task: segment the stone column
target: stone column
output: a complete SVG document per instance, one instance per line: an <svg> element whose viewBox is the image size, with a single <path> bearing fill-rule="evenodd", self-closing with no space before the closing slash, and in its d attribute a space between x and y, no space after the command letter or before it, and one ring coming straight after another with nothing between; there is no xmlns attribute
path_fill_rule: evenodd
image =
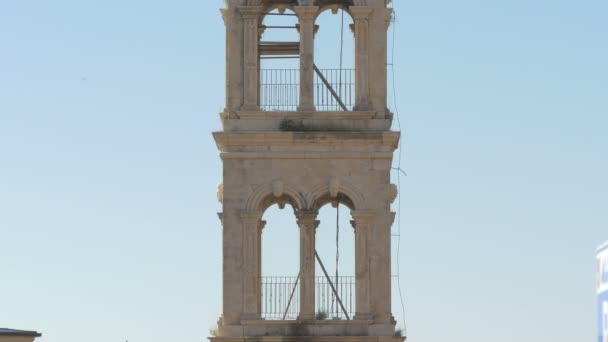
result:
<svg viewBox="0 0 608 342"><path fill-rule="evenodd" d="M374 334L384 334L390 331L394 331L393 317L391 311L391 228L395 215L388 210L378 211L373 223L370 227L370 231L368 237L370 242L368 251L369 255L371 276L371 289L370 293L373 318L376 325Z"/></svg>
<svg viewBox="0 0 608 342"><path fill-rule="evenodd" d="M242 212L240 216L241 218L243 233L243 263L242 267L243 277L243 311L240 319L249 320L256 320L261 319L260 313L258 309L259 297L258 299L259 287L259 266L259 224L262 213L258 212Z"/></svg>
<svg viewBox="0 0 608 342"><path fill-rule="evenodd" d="M297 213L298 221L298 225L300 229L300 312L298 318L300 320L313 320L315 316L315 235L319 222L316 218L318 213L312 211L301 211Z"/></svg>
<svg viewBox="0 0 608 342"><path fill-rule="evenodd" d="M295 10L299 18L300 48L300 102L298 107L298 111L315 111L314 100L314 28L314 21L315 17L318 12L318 6L296 6Z"/></svg>
<svg viewBox="0 0 608 342"><path fill-rule="evenodd" d="M375 213L370 211L352 211L352 215L354 219L351 223L355 229L355 252L356 258L355 262L356 270L356 280L355 284L356 302L356 311L354 319L369 320L373 318L371 311L371 295L370 291L371 281L369 244L369 237L371 228L375 217Z"/></svg>
<svg viewBox="0 0 608 342"><path fill-rule="evenodd" d="M364 111L370 109L369 71L369 17L373 10L372 8L360 6L351 6L350 11L354 19L355 35L355 110L360 110Z"/></svg>
<svg viewBox="0 0 608 342"><path fill-rule="evenodd" d="M243 19L243 28L244 32L243 36L244 56L244 101L242 110L249 111L259 110L258 100L259 86L259 55L258 51L259 39L258 29L259 23L259 18L262 11L263 7L259 6L241 6L239 9Z"/></svg>
<svg viewBox="0 0 608 342"><path fill-rule="evenodd" d="M257 312L261 314L262 310L262 301L261 303L262 293L261 283L262 277L262 236L263 230L267 222L262 220L258 221L258 245L257 249L258 261L258 279L257 283L258 289L258 304L257 306L258 310Z"/></svg>

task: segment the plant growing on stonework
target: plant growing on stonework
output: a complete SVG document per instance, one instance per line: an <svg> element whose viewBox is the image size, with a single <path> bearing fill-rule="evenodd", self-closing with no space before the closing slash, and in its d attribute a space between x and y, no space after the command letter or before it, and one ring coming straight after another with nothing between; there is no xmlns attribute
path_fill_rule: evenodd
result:
<svg viewBox="0 0 608 342"><path fill-rule="evenodd" d="M317 312L315 317L317 321L318 320L325 320L329 317L327 312L325 311L320 311L318 312Z"/></svg>

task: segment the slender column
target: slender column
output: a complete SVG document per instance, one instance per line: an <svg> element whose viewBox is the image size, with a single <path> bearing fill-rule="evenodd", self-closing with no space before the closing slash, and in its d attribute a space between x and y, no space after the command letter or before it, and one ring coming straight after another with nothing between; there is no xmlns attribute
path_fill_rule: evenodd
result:
<svg viewBox="0 0 608 342"><path fill-rule="evenodd" d="M369 237L371 228L376 213L369 211L353 211L352 215L354 219L351 223L355 229L355 233L356 277L355 287L356 299L356 311L354 319L368 320L372 319L371 306L371 298L370 291L371 281L369 243Z"/></svg>
<svg viewBox="0 0 608 342"><path fill-rule="evenodd" d="M316 220L317 213L313 211L301 211L297 213L298 221L298 225L300 229L300 307L299 320L313 320L315 316L314 309L315 311L315 233L320 221Z"/></svg>
<svg viewBox="0 0 608 342"><path fill-rule="evenodd" d="M259 110L258 100L259 84L259 55L258 51L259 39L258 30L260 14L263 8L260 6L241 6L239 9L242 15L244 22L243 27L244 33L243 37L244 55L244 101L242 110L251 111Z"/></svg>
<svg viewBox="0 0 608 342"><path fill-rule="evenodd" d="M262 293L261 283L262 277L262 236L263 230L267 222L262 220L258 221L258 245L257 249L258 261L258 276L257 287L258 293L257 297L258 301L258 307L257 305L258 310L257 312L261 314L262 312L262 301L261 303Z"/></svg>
<svg viewBox="0 0 608 342"><path fill-rule="evenodd" d="M230 112L240 109L242 102L242 92L241 88L242 82L242 66L243 52L242 39L243 35L242 20L235 8L228 8L226 9L221 9L222 16L226 27L226 98L225 111Z"/></svg>
<svg viewBox="0 0 608 342"><path fill-rule="evenodd" d="M251 320L256 320L261 318L258 308L259 298L258 300L259 284L259 250L259 224L262 214L258 212L243 212L241 215L243 234L243 281L243 311L240 319Z"/></svg>
<svg viewBox="0 0 608 342"><path fill-rule="evenodd" d="M300 102L298 107L298 111L315 111L314 100L314 21L315 17L318 12L318 6L296 6L295 10L299 18L300 46Z"/></svg>
<svg viewBox="0 0 608 342"><path fill-rule="evenodd" d="M374 9L368 7L352 6L350 11L354 18L355 34L355 101L356 101L355 110L370 110L369 67L369 17Z"/></svg>

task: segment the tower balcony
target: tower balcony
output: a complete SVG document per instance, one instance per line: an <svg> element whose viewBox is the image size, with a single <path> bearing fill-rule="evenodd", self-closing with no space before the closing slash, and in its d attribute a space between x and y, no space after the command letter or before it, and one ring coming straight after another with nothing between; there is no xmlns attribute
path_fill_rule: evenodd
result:
<svg viewBox="0 0 608 342"><path fill-rule="evenodd" d="M355 104L354 98L355 94L354 69L316 69L314 80L314 105L317 111L326 112L352 111ZM259 98L260 108L263 111L277 111L281 112L290 111L296 111L300 103L300 69L262 69L260 72L260 94Z"/></svg>
<svg viewBox="0 0 608 342"><path fill-rule="evenodd" d="M337 132L384 131L391 130L392 114L384 112L379 113L371 110L363 110L357 108L355 96L355 69L319 69L314 65L315 72L313 85L314 103L314 110L301 110L300 105L300 69L260 69L259 74L259 94L258 99L259 107L255 110L226 111L221 114L224 132Z"/></svg>
<svg viewBox="0 0 608 342"><path fill-rule="evenodd" d="M319 321L330 320L349 320L353 318L355 314L355 280L354 276L340 276L336 279L334 276L329 280L323 276L317 276L315 280L315 310L316 314L315 319ZM266 320L296 320L300 312L299 306L300 300L300 294L299 277L273 276L266 276L261 278L261 307L260 309L262 318Z"/></svg>

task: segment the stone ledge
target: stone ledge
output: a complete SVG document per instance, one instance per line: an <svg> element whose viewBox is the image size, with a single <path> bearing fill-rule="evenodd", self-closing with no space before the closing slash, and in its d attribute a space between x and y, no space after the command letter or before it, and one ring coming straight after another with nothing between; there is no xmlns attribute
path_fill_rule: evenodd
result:
<svg viewBox="0 0 608 342"><path fill-rule="evenodd" d="M397 148L400 137L400 132L246 132L213 132L218 149L222 152L309 152L315 153L320 152L392 152Z"/></svg>
<svg viewBox="0 0 608 342"><path fill-rule="evenodd" d="M306 127L319 129L325 131L368 131L373 132L390 130L392 122L391 118L379 117L376 112L368 111L322 112L298 112L276 111L240 111L229 113L221 113L222 124L225 131L236 132L240 131L245 132L259 132L280 131L282 122L286 120L293 121Z"/></svg>
<svg viewBox="0 0 608 342"><path fill-rule="evenodd" d="M403 342L405 338L400 336L254 336L252 337L209 337L210 342L313 342L317 341L330 342Z"/></svg>

